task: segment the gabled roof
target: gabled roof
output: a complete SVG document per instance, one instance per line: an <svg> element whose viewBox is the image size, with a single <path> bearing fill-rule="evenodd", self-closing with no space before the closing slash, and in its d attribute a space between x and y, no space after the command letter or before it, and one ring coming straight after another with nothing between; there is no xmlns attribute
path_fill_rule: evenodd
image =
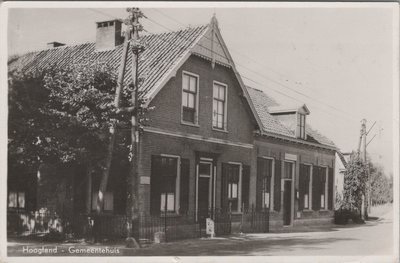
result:
<svg viewBox="0 0 400 263"><path fill-rule="evenodd" d="M209 24L168 33L144 35L141 39L146 45L145 51L140 55L139 66L139 75L145 79L140 87L140 91L147 100L147 105L152 100L171 78L175 76L177 71L188 58L193 54L211 60L214 67L215 62L232 69L240 86L252 116L259 127L262 125L241 77L236 68L232 58L224 42L219 29L217 20L214 15ZM95 42L71 46L65 46L29 53L8 59L9 72L16 70L20 70L24 72L30 72L35 70L44 68L52 64L56 64L60 66L64 66L74 63L80 63L88 61L93 61L104 62L118 70L122 51L122 44L111 50L103 51L96 51L95 46ZM128 56L124 82L129 83L131 79L130 71L132 60L131 51Z"/></svg>
<svg viewBox="0 0 400 263"><path fill-rule="evenodd" d="M140 55L139 68L139 75L144 77L144 81L140 87L144 96L149 96L166 75L170 74L178 61L185 56L207 30L208 26L204 25L199 27L183 29L175 32L158 34L152 34L144 35L142 39L146 46L146 50ZM9 71L20 70L26 73L45 68L52 64L56 64L62 67L75 63L82 63L91 61L102 62L106 63L117 71L119 67L122 50L122 44L111 50L103 51L96 51L94 42L70 46L64 46L35 52L31 52L9 60ZM131 79L130 71L132 60L131 51L128 56L124 83L129 83Z"/></svg>
<svg viewBox="0 0 400 263"><path fill-rule="evenodd" d="M271 114L286 113L295 113L299 112L307 115L311 113L310 112L308 108L305 104L301 104L303 105L283 105L273 106L269 107L269 111Z"/></svg>
<svg viewBox="0 0 400 263"><path fill-rule="evenodd" d="M262 128L265 133L270 135L274 135L283 136L289 138L298 142L302 142L316 144L323 146L327 146L330 148L334 148L336 147L334 143L326 137L310 126L311 125L306 124L306 129L307 139L305 140L297 139L295 133L283 124L274 116L270 113L270 108L276 108L280 106L275 100L260 90L247 87L251 100L254 105L258 115L261 120L262 124Z"/></svg>

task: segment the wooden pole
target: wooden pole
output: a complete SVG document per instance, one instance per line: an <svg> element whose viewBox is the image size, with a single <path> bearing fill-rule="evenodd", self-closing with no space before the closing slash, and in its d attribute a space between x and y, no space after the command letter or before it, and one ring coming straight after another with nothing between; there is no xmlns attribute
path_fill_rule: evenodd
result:
<svg viewBox="0 0 400 263"><path fill-rule="evenodd" d="M138 70L138 63L139 55L145 48L139 43L139 33L142 29L139 20L143 15L138 8L128 8L128 12L130 12L132 36L131 40L132 62L131 74L132 76L132 105L136 110L132 111L131 122L132 127L131 132L131 171L128 177L128 198L127 206L128 230L127 247L139 247L137 240L139 231L138 227L139 225L139 180L138 167L139 143L138 108L140 107L139 102Z"/></svg>

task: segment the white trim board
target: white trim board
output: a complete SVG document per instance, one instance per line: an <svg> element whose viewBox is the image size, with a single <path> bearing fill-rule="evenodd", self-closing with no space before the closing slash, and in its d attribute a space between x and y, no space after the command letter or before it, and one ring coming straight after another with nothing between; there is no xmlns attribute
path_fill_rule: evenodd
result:
<svg viewBox="0 0 400 263"><path fill-rule="evenodd" d="M206 137L194 134L183 133L179 132L167 131L161 129L149 127L145 127L142 129L146 132L147 132L165 135L182 138L185 138L195 140L212 143L222 144L231 146L253 149L255 145L251 144L238 142L234 142L226 140L210 137Z"/></svg>

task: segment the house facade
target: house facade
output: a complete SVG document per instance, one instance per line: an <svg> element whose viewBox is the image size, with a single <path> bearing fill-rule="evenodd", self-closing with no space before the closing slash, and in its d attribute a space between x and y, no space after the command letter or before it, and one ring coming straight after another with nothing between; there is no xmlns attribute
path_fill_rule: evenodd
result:
<svg viewBox="0 0 400 263"><path fill-rule="evenodd" d="M269 211L269 231L281 231L301 225L326 224L333 220L335 149L334 144L306 124L306 116L311 113L306 106L282 107L264 93L244 85L219 31L217 20L214 16L208 25L162 34L143 36L148 46L139 65L139 74L147 76L140 88L147 100L147 106L155 108L147 114L149 121L140 137L138 162L139 180L139 210L141 215L157 217L178 217L192 213L196 222L205 222L205 218L213 216L213 211L229 211L234 230L240 231L242 212L250 210ZM95 174L86 175L85 167L73 167L63 174L53 169L43 169L36 183L35 209L45 208L52 210L68 215L94 213L100 177ZM120 21L115 20L97 23L97 42L73 46L61 46L38 52L29 53L9 63L9 71L18 69L28 71L55 60L62 64L90 58L95 60L108 62L117 69L121 50ZM111 175L105 196L104 211L111 215L124 215L126 210L126 178L129 174L129 163L114 158L111 168ZM129 57L125 81L129 81L130 61ZM53 186L56 180L62 189L55 192ZM9 183L9 192L14 191ZM9 174L9 182L13 181Z"/></svg>

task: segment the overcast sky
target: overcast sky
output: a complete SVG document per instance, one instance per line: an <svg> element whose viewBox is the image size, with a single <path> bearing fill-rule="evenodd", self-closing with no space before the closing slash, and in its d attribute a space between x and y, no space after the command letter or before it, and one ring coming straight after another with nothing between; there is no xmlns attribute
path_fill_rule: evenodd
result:
<svg viewBox="0 0 400 263"><path fill-rule="evenodd" d="M367 118L367 129L376 121L376 125L368 135L368 140L377 134L368 147L368 151L374 161L384 165L386 172L392 172L393 136L393 48L393 21L391 8L376 8L244 8L236 9L218 8L200 9L144 8L143 11L149 19L142 19L145 30L154 33L177 29L191 25L205 24L209 22L213 13L216 13L222 35L246 84L262 90L281 103L306 103L311 112L307 120L309 124L334 141L339 148L346 152L356 149L360 132L361 118ZM70 44L95 41L95 22L127 17L125 9L78 8L80 9L11 9L9 13L9 25L8 42L9 54L21 53L45 48L47 42L55 41ZM165 27L158 25L150 20L155 21Z"/></svg>

